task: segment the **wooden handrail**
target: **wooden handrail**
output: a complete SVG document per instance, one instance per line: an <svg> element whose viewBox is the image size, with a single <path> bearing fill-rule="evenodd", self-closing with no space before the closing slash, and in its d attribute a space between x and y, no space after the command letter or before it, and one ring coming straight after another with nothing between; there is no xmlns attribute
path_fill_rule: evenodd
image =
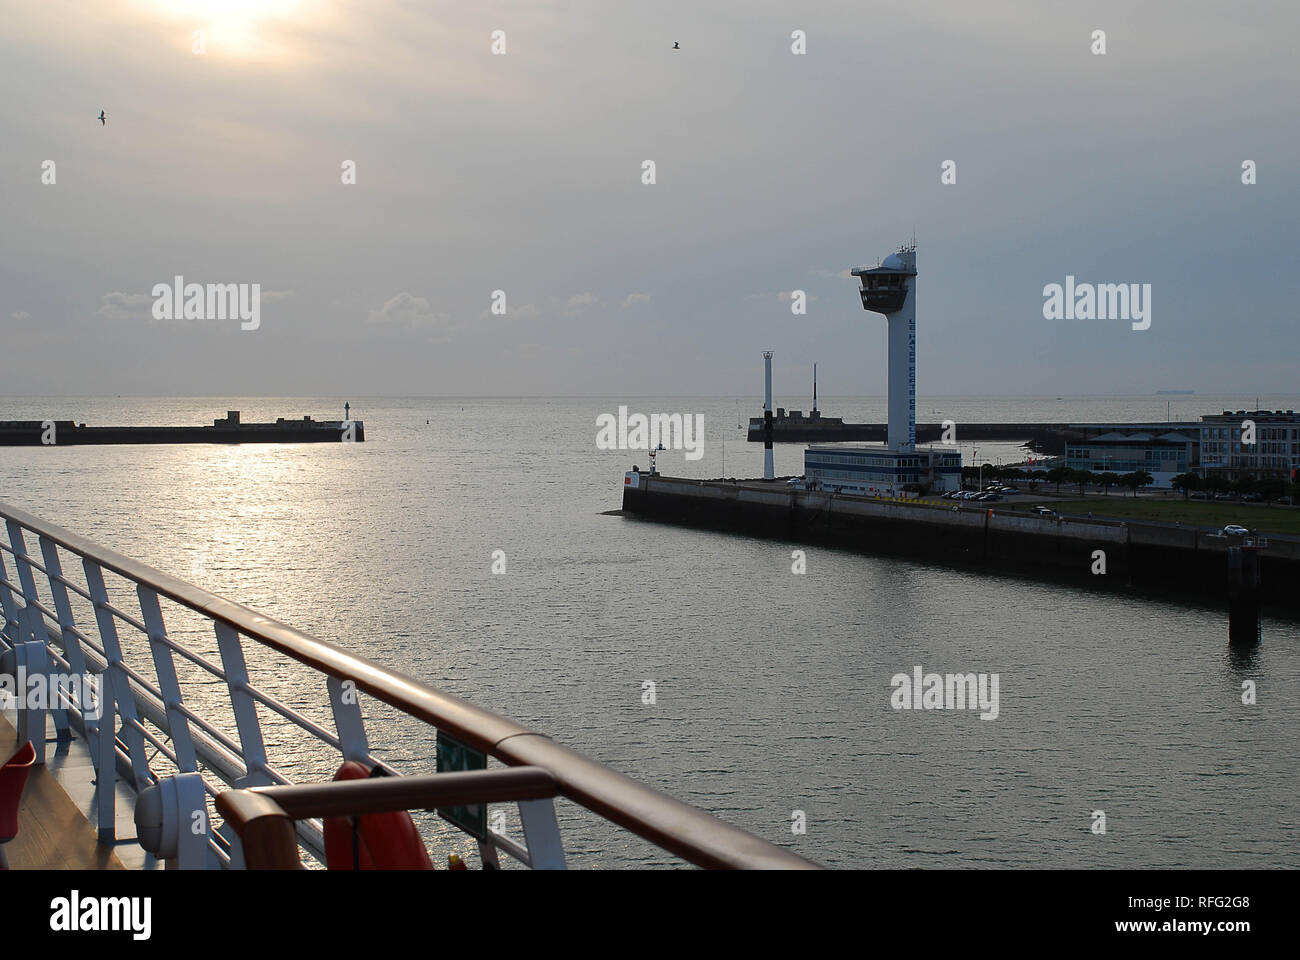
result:
<svg viewBox="0 0 1300 960"><path fill-rule="evenodd" d="M335 781L319 784L301 784L247 788L248 792L271 799L292 819L350 815L550 798L557 794L557 784L549 772L538 767L515 767L482 771L452 772L433 775L390 777Z"/></svg>
<svg viewBox="0 0 1300 960"><path fill-rule="evenodd" d="M240 839L246 869L301 869L293 820L272 798L255 794L250 790L242 789L223 792L217 796L215 803L217 809L235 829Z"/></svg>
<svg viewBox="0 0 1300 960"><path fill-rule="evenodd" d="M315 817L352 816L406 810L550 798L557 794L557 783L544 768L516 767L507 769L449 773L427 776L395 777L334 781L328 783L247 788L225 791L218 795L214 805L240 837L247 869L294 869L300 866L293 821Z"/></svg>

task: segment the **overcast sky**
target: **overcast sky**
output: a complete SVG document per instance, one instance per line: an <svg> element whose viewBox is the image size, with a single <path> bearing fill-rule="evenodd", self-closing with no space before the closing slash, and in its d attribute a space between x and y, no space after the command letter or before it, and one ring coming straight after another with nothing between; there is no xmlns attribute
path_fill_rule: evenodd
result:
<svg viewBox="0 0 1300 960"><path fill-rule="evenodd" d="M1298 3L1286 2L795 2L324 2L284 0L0 0L0 394L749 395L760 389L762 349L776 350L778 371L800 380L817 360L826 394L884 393L884 318L862 311L848 268L880 259L915 232L918 240L918 391L926 395L1139 394L1178 388L1249 395L1294 392L1300 336ZM188 282L261 284L261 328L242 332L238 320L154 320L152 288L179 274ZM1126 320L1044 320L1044 285L1078 282L1152 284L1151 329L1136 332ZM808 292L807 316L791 315L789 290ZM806 31L806 55L792 53L792 31ZM506 315L489 312L496 289L506 292ZM1257 184L1241 183L1244 160L1257 164ZM642 184L642 161L654 160L657 183ZM492 31L505 31L506 54L492 54ZM343 161L356 162L356 184L341 183ZM956 163L956 184L941 184L942 163ZM1092 53L1096 29L1105 30L1106 55ZM44 161L54 161L55 183L42 183Z"/></svg>

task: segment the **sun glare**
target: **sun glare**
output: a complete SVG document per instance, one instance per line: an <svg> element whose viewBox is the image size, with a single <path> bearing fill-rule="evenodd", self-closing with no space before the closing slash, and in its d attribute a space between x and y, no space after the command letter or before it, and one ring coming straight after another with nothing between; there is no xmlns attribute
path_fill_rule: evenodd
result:
<svg viewBox="0 0 1300 960"><path fill-rule="evenodd" d="M302 0L150 0L149 6L179 24L190 24L184 35L187 44L196 53L260 59L280 57L290 52L276 37L281 27L290 26L305 19L310 5Z"/></svg>

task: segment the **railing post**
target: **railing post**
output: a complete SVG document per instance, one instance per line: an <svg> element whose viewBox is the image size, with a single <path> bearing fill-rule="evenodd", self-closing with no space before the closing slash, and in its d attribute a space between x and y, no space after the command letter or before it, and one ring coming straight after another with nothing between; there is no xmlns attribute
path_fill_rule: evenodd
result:
<svg viewBox="0 0 1300 960"><path fill-rule="evenodd" d="M101 710L97 728L96 749L92 752L96 774L96 825L100 842L112 842L116 836L116 787L117 769L116 738L116 704L114 696L106 685L100 693Z"/></svg>
<svg viewBox="0 0 1300 960"><path fill-rule="evenodd" d="M82 720L82 732L93 757L97 755L98 720L96 707L87 695L93 687L94 674L88 669L78 636L75 631L75 621L69 600L67 587L62 581L61 561L56 544L42 536L37 538L42 552L50 589L61 631L64 655L71 670L82 678L81 700L78 705ZM103 691L99 691L99 701L102 711Z"/></svg>
<svg viewBox="0 0 1300 960"><path fill-rule="evenodd" d="M193 773L197 771L197 759L188 720L181 711L182 696L171 650L166 643L166 632L157 594L143 584L137 584L137 592L152 651L156 675L163 698L166 714L167 732L173 744L178 770L182 773Z"/></svg>
<svg viewBox="0 0 1300 960"><path fill-rule="evenodd" d="M67 736L67 719L59 713L58 688L54 681L48 639L36 589L32 566L27 556L23 528L13 520L6 520L6 527L13 554L19 590L24 602L20 609L15 602L10 589L6 587L6 626L13 622L10 639L15 651L15 678L19 685L17 711L19 742L31 741L36 753L36 765L44 765L46 760L47 714L54 709L55 724L60 738ZM45 690L41 703L30 703L33 677L40 677L38 684Z"/></svg>
<svg viewBox="0 0 1300 960"><path fill-rule="evenodd" d="M22 590L23 605L18 614L18 643L34 640L43 646L49 643L49 634L45 629L45 618L37 605L40 599L36 594L36 579L31 574L31 562L27 557L27 545L22 535L22 527L10 520L5 520L5 527L9 529L9 544L13 549L13 566L18 572L18 588ZM47 683L51 676L49 656L38 659L40 663L39 671ZM44 740L35 750L44 758ZM26 672L30 674L39 667L28 666ZM44 735L44 720L40 729Z"/></svg>
<svg viewBox="0 0 1300 960"><path fill-rule="evenodd" d="M327 689L344 760L364 761L369 755L368 742L364 722L359 703L359 693L353 681L341 679L331 675L327 677Z"/></svg>
<svg viewBox="0 0 1300 960"><path fill-rule="evenodd" d="M117 713L123 721L122 734L130 762L137 792L150 784L152 778L148 767L143 737L138 726L139 720L127 673L123 668L123 656L113 613L108 608L109 604L102 572L98 564L86 558L83 562L88 588L91 594L101 642L107 664L104 672L106 683L101 699L111 722L106 729L101 719L101 734L113 731L112 716ZM116 766L115 761L106 772L102 767L98 770L101 790L114 783ZM100 755L102 759L106 752L101 745Z"/></svg>
<svg viewBox="0 0 1300 960"><path fill-rule="evenodd" d="M43 629L43 619L34 604L38 601L32 569L27 557L22 527L12 520L7 520L6 524L11 546L14 552L15 566L27 616L26 628L34 634L30 637L22 636L21 640L35 639L46 640ZM31 615L34 611L37 615L33 620Z"/></svg>
<svg viewBox="0 0 1300 960"><path fill-rule="evenodd" d="M249 690L249 679L239 634L227 624L217 621L214 625L240 741L242 757L246 767L246 776L238 786L250 786L269 785L273 782L267 770L267 760L255 702Z"/></svg>
<svg viewBox="0 0 1300 960"><path fill-rule="evenodd" d="M4 552L0 550L0 612L3 616L3 623L0 627L0 636L6 646L10 646L17 641L17 607L12 595L12 591L5 581L9 580L7 569L7 565L4 560Z"/></svg>
<svg viewBox="0 0 1300 960"><path fill-rule="evenodd" d="M198 870L207 868L210 853L209 842L210 825L206 801L206 792L201 775L196 772L184 772L172 778L176 785L176 795L180 816L180 835L178 845L178 865L180 869Z"/></svg>
<svg viewBox="0 0 1300 960"><path fill-rule="evenodd" d="M70 676L61 669L62 663L56 659L56 653L47 640L38 641L45 653L46 706L55 725L55 739L59 742L65 742L71 739L70 723L68 718L73 702L79 705L80 693L75 693L63 683ZM39 610L32 607L32 618L39 627L42 633L46 633L43 616ZM80 679L76 679L77 688L81 687Z"/></svg>
<svg viewBox="0 0 1300 960"><path fill-rule="evenodd" d="M552 798L517 802L528 850L533 869L566 870L563 845L555 815Z"/></svg>

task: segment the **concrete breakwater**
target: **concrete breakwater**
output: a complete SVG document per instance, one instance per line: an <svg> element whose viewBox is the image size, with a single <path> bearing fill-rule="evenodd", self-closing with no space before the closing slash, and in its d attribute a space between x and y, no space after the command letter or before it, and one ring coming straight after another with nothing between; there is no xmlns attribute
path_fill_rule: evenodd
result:
<svg viewBox="0 0 1300 960"><path fill-rule="evenodd" d="M21 421L0 421L0 446L59 446L82 445L214 443L218 444L364 442L364 423L360 421L316 421L308 416L298 420L279 418L274 423L242 423L238 411L230 411L226 417L215 420L211 426L119 426L92 427L69 420Z"/></svg>
<svg viewBox="0 0 1300 960"><path fill-rule="evenodd" d="M1105 519L1042 517L1008 508L975 508L881 500L791 488L779 481L701 481L640 474L624 484L623 511L659 520L855 550L991 568L1046 571L1087 582L1091 585L1156 586L1195 591L1202 595L1227 596L1229 548L1247 543L1257 552L1262 575L1261 598L1266 604L1300 609L1300 537L1244 540L1193 527Z"/></svg>
<svg viewBox="0 0 1300 960"><path fill-rule="evenodd" d="M958 434L963 443L975 440L1019 443L1027 446L1032 443L1039 453L1055 455L1064 454L1067 441L1082 440L1087 433L1066 424L1048 423L961 423ZM884 443L887 439L887 424L845 423L841 418L816 418L788 415L773 416L773 442L783 443L790 442L863 442ZM940 443L948 433L942 423L916 423L916 439L918 443ZM746 438L750 442L764 442L764 418L751 418Z"/></svg>

